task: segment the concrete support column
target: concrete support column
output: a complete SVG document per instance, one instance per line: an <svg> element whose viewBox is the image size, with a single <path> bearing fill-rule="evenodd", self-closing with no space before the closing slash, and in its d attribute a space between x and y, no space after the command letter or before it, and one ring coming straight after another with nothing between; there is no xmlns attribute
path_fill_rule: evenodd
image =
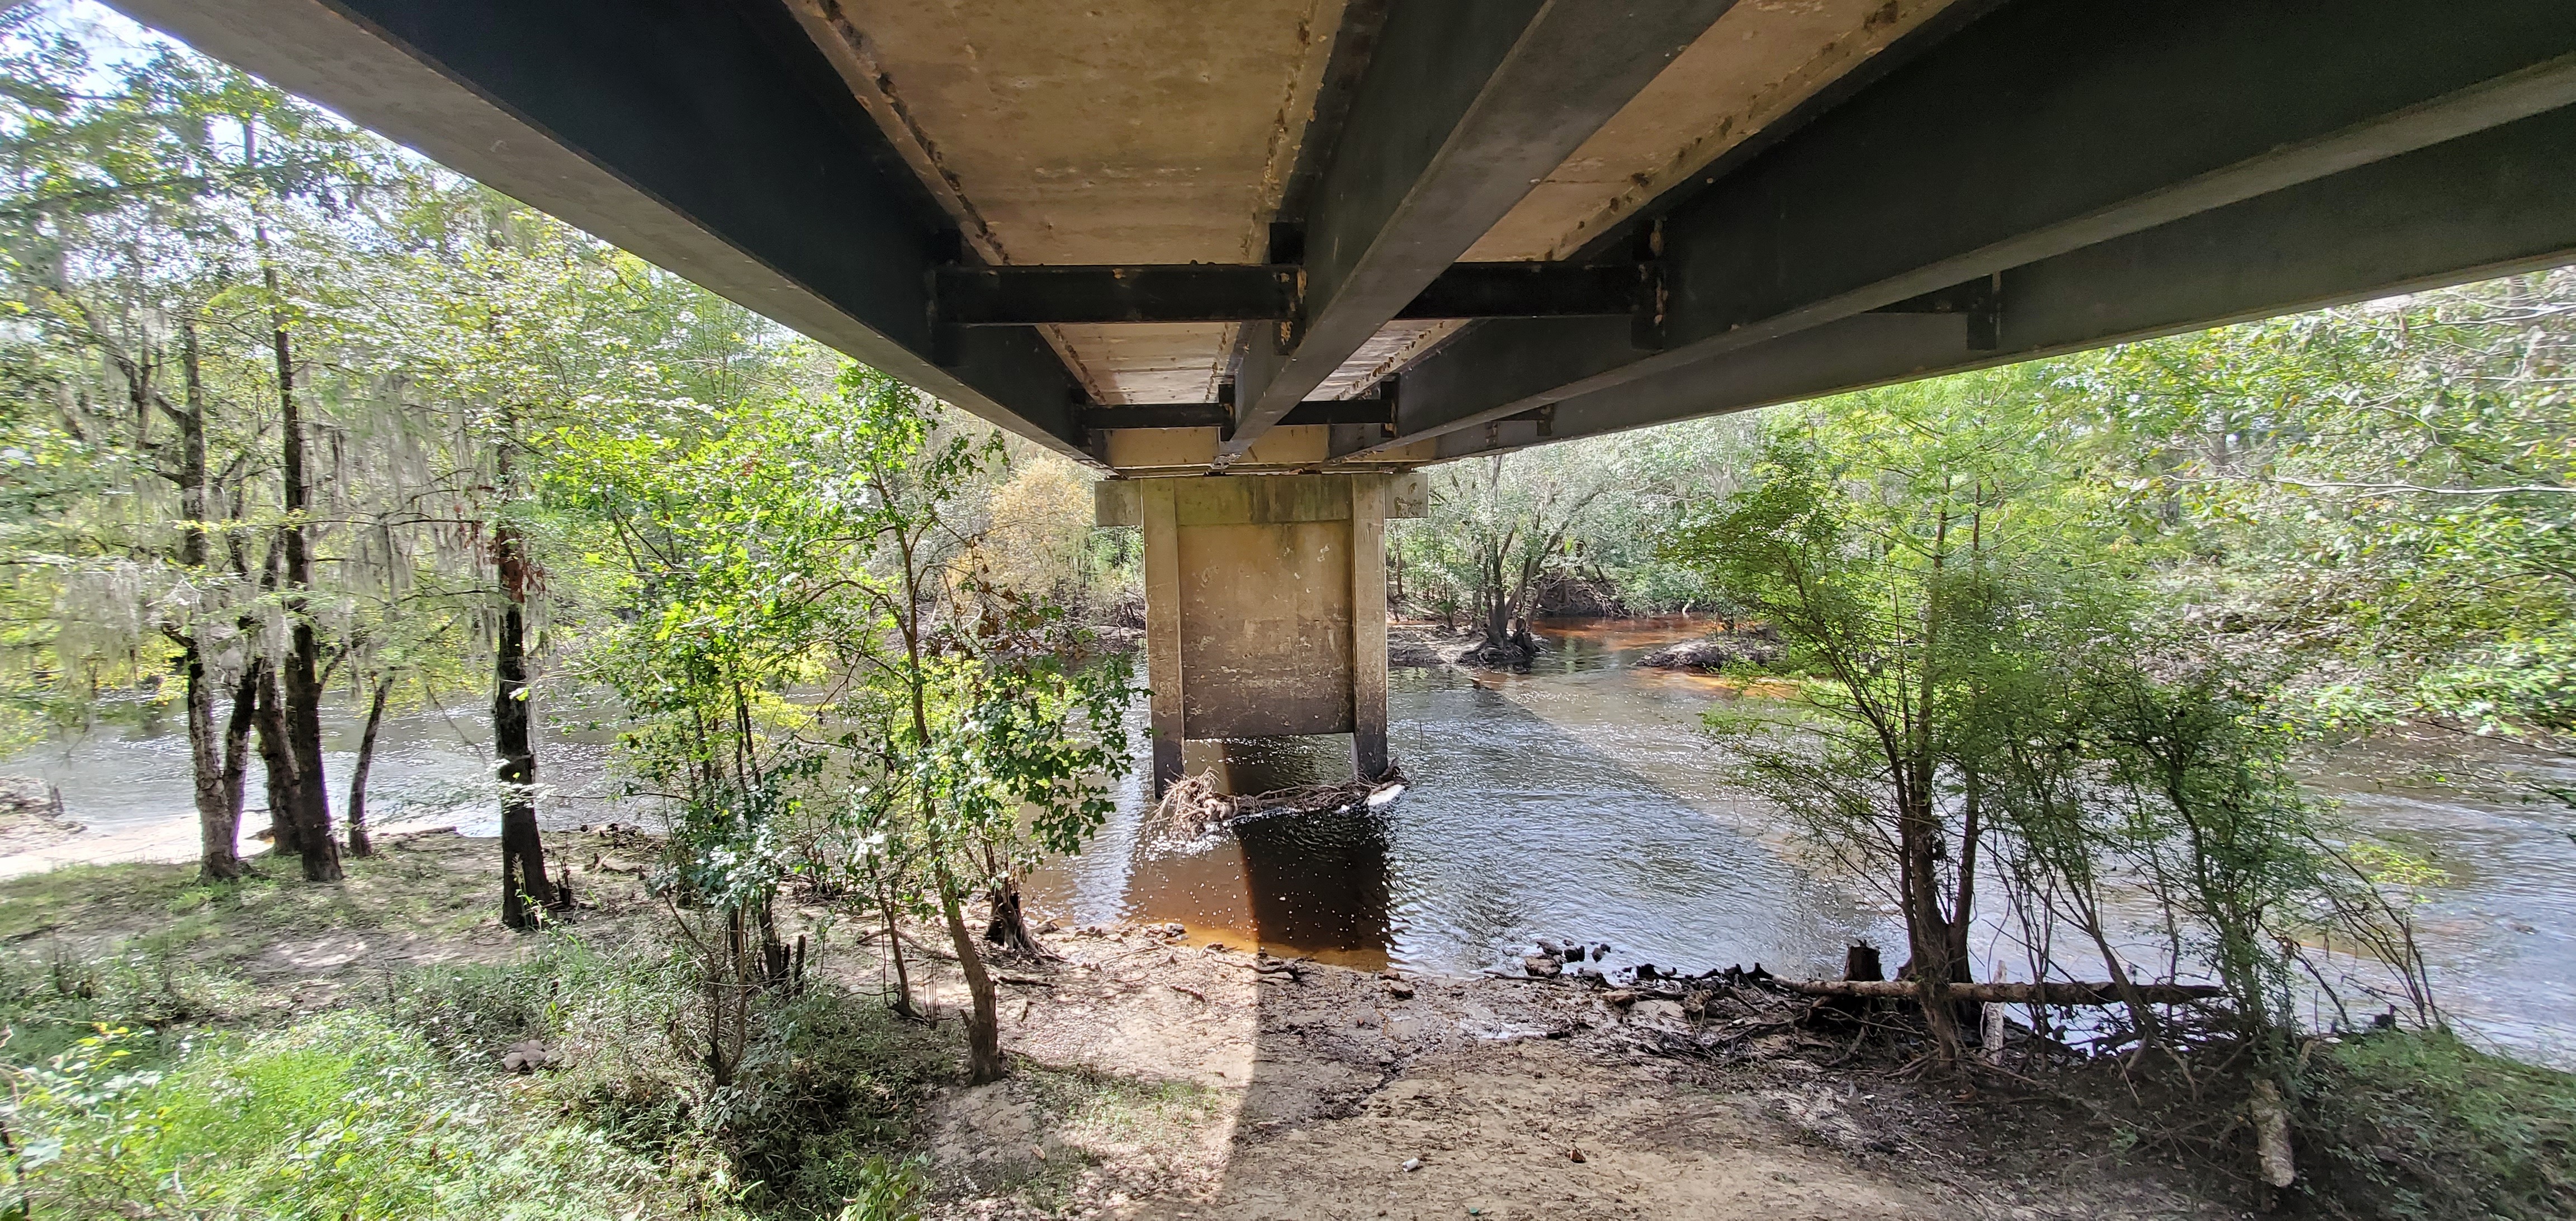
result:
<svg viewBox="0 0 2576 1221"><path fill-rule="evenodd" d="M1176 480L1151 480L1131 485L1138 491L1146 608L1146 652L1154 794L1158 799L1167 785L1180 778L1183 771L1183 676L1181 662L1182 618L1178 536L1174 492Z"/></svg>
<svg viewBox="0 0 2576 1221"><path fill-rule="evenodd" d="M1096 491L1098 523L1141 528L1147 619L1145 644L1155 793L1183 775L1183 741L1350 733L1357 775L1374 779L1388 771L1384 524L1390 515L1418 515L1424 498L1418 479L1372 473L1261 475L1108 481Z"/></svg>
<svg viewBox="0 0 2576 1221"><path fill-rule="evenodd" d="M1386 699L1388 671L1384 533L1387 508L1387 484L1384 475L1357 475L1350 479L1351 502L1350 597L1352 628L1351 696L1355 772L1361 779L1375 780L1389 770Z"/></svg>

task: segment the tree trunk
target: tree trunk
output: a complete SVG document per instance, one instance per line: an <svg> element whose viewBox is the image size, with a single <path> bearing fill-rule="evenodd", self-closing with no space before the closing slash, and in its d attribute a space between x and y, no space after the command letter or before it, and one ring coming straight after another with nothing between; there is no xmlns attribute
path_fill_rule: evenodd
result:
<svg viewBox="0 0 2576 1221"><path fill-rule="evenodd" d="M937 867L942 908L973 1002L965 1020L969 1044L969 1084L985 1084L1008 1076L1008 1066L998 1046L998 1007L993 983L964 918L956 885L944 864Z"/></svg>
<svg viewBox="0 0 2576 1221"><path fill-rule="evenodd" d="M222 743L221 786L225 809L236 830L236 843L241 815L244 811L244 795L247 767L248 745L256 716L263 659L253 657L233 691L233 702Z"/></svg>
<svg viewBox="0 0 2576 1221"><path fill-rule="evenodd" d="M495 656L494 733L502 787L503 923L510 928L526 928L542 919L541 912L528 909L531 902L548 911L563 907L567 898L556 894L547 877L542 840L538 829L535 788L536 765L525 654L525 606L531 570L516 530L504 520L495 523L492 532L493 555L502 595L502 618ZM515 411L505 406L499 426L502 434L495 456L495 485L504 499L512 495Z"/></svg>
<svg viewBox="0 0 2576 1221"><path fill-rule="evenodd" d="M296 768L291 810L306 881L335 882L342 879L339 846L330 826L319 717L323 691L319 676L319 638L308 615L311 563L303 514L307 507L303 435L294 389L291 341L280 312L273 312L272 339L281 409L283 498L288 520L281 526L291 643L282 678L286 731ZM273 311L280 296L274 267L264 271Z"/></svg>
<svg viewBox="0 0 2576 1221"><path fill-rule="evenodd" d="M1043 957L1045 952L1037 942L1026 922L1015 878L1005 873L988 893L992 913L985 935L986 939L1006 951L1036 957Z"/></svg>
<svg viewBox="0 0 2576 1221"><path fill-rule="evenodd" d="M218 740L214 722L214 693L196 637L172 633L181 645L194 800L201 823L201 876L209 881L237 878L245 871L238 852L238 804L226 802L223 744ZM205 428L206 419L196 331L192 319L182 321L183 405L172 414L179 430L180 461L177 479L183 525L179 542L178 563L193 574L201 573L209 558L204 524L210 516Z"/></svg>
<svg viewBox="0 0 2576 1221"><path fill-rule="evenodd" d="M246 871L238 850L238 806L227 791L225 740L219 739L214 722L214 693L195 639L182 640L187 725L192 765L193 793L201 828L200 877L208 881L238 878Z"/></svg>
<svg viewBox="0 0 2576 1221"><path fill-rule="evenodd" d="M254 663L257 692L253 718L257 747L263 765L266 797L269 805L271 853L276 856L301 855L300 831L295 816L297 781L296 763L290 748L275 668L261 660Z"/></svg>
<svg viewBox="0 0 2576 1221"><path fill-rule="evenodd" d="M298 618L291 631L292 644L283 689L289 745L296 763L293 797L297 844L305 880L312 882L337 882L343 878L339 845L333 833L327 799L319 719L322 688L318 675L318 641L310 622Z"/></svg>
<svg viewBox="0 0 2576 1221"><path fill-rule="evenodd" d="M513 928L528 928L542 917L528 905L551 909L557 902L546 871L535 801L535 758L531 733L524 645L524 571L514 533L505 526L493 532L505 599L496 657L493 723L501 786L501 836L504 925Z"/></svg>
<svg viewBox="0 0 2576 1221"><path fill-rule="evenodd" d="M1929 769L1913 769L1921 773L1903 796L1899 821L1902 880L1913 980L1943 1066L1956 1067L1964 1046L1950 990L1960 966L1950 951L1952 935L1948 913L1943 909L1935 843L1938 832L1938 815L1929 807Z"/></svg>
<svg viewBox="0 0 2576 1221"><path fill-rule="evenodd" d="M375 687L353 767L346 810L349 854L361 858L371 855L372 849L365 821L366 790L381 721L393 680L390 676L380 676Z"/></svg>
<svg viewBox="0 0 2576 1221"><path fill-rule="evenodd" d="M898 1014L907 1018L918 1016L910 995L907 965L903 955L902 942L890 893L884 883L878 882L877 891L896 980L897 991L893 1007Z"/></svg>

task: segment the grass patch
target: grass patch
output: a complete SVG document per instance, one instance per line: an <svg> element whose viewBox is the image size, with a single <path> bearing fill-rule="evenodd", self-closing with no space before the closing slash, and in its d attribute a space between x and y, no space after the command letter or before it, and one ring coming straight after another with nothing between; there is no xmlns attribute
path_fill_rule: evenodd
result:
<svg viewBox="0 0 2576 1221"><path fill-rule="evenodd" d="M195 866L119 864L115 865L74 865L0 880L0 941L22 941L65 926L76 920L86 923L110 913L170 912L181 895L197 887Z"/></svg>
<svg viewBox="0 0 2576 1221"><path fill-rule="evenodd" d="M687 1036L696 992L685 966L654 951L613 954L562 933L532 942L515 962L411 971L341 1009L257 1031L239 1024L249 990L196 970L169 946L130 945L117 955L82 959L63 949L0 960L2 1121L18 1144L13 1176L0 1182L0 1217L24 1198L32 1217L251 1216L286 1218L826 1218L895 1221L924 1186L919 1164L903 1157L915 1108L955 1061L949 1039L826 986L762 1001L757 1034L734 1085L716 1089L692 1060ZM560 1059L545 1072L514 1076L501 1066L504 1051L531 1039Z"/></svg>
<svg viewBox="0 0 2576 1221"><path fill-rule="evenodd" d="M155 944L135 944L109 956L85 956L58 944L36 952L0 955L0 1064L24 1067L41 1064L109 1025L129 1028L122 1040L123 1059L141 1056L147 1065L162 1058L162 1045L182 1037L184 1027L223 1020L249 1005L249 989L202 971L168 948Z"/></svg>
<svg viewBox="0 0 2576 1221"><path fill-rule="evenodd" d="M1085 1148L1113 1145L1131 1148L1148 1148L1192 1131L1216 1109L1221 1095L1214 1089L1186 1079L1141 1079L1074 1066L1049 1067L1023 1060L1015 1067L1031 1099L1054 1120L1063 1139Z"/></svg>
<svg viewBox="0 0 2576 1221"><path fill-rule="evenodd" d="M729 1193L719 1171L700 1163L665 1163L632 1154L578 1124L552 1122L506 1080L456 1074L420 1039L370 1013L337 1013L248 1039L213 1038L182 1053L165 1071L130 1067L123 1028L108 1027L25 1077L11 1126L23 1134L22 1183L36 1216L250 1215L285 1219L600 1216L716 1213Z"/></svg>
<svg viewBox="0 0 2576 1221"><path fill-rule="evenodd" d="M2576 1076L2480 1052L2447 1032L2387 1031L2354 1038L2321 1051L2312 1063L2300 1140L2303 1158L2311 1159L2319 1203L2345 1216L2403 1219L2495 1218L2536 1221L2576 1216Z"/></svg>
<svg viewBox="0 0 2576 1221"><path fill-rule="evenodd" d="M261 872L234 881L204 882L193 865L135 864L76 866L0 880L0 947L57 939L76 942L91 952L109 951L142 936L189 951L201 960L247 964L283 942L346 933L400 932L406 941L468 942L488 935L498 947L510 941L497 927L498 889L493 842L426 835L392 837L372 857L346 859L346 881L325 887L306 884L297 878L295 861L256 857L251 864ZM592 881L585 898L625 899L638 884L605 878Z"/></svg>

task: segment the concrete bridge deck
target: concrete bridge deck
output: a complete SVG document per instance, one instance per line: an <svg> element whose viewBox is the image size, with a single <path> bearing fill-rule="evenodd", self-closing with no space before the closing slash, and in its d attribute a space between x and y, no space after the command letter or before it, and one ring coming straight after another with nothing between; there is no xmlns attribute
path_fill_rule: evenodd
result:
<svg viewBox="0 0 2576 1221"><path fill-rule="evenodd" d="M1365 475L2576 260L2576 7L2559 0L2143 0L792 0L111 0L131 14L1073 459L1117 475ZM1270 589L1350 632L1371 565L1357 561L1337 602L1305 588L1328 567L1296 547L1247 549L1242 574L1316 571ZM1348 669L1305 677L1343 703L1365 738L1369 679ZM1207 665L1279 692L1250 656L1219 652ZM1155 653L1157 687L1208 691L1179 681L1188 653Z"/></svg>

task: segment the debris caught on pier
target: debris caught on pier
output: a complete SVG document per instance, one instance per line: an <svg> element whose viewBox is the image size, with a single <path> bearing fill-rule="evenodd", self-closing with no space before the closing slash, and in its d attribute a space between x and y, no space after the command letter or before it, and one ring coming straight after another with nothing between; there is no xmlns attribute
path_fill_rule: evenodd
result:
<svg viewBox="0 0 2576 1221"><path fill-rule="evenodd" d="M1315 784L1240 796L1223 793L1211 770L1185 776L1171 784L1148 816L1145 832L1149 839L1170 843L1192 843L1231 823L1286 814L1346 812L1359 809L1380 810L1392 804L1408 787L1400 773L1391 769L1385 777L1376 780L1358 779L1336 784Z"/></svg>

